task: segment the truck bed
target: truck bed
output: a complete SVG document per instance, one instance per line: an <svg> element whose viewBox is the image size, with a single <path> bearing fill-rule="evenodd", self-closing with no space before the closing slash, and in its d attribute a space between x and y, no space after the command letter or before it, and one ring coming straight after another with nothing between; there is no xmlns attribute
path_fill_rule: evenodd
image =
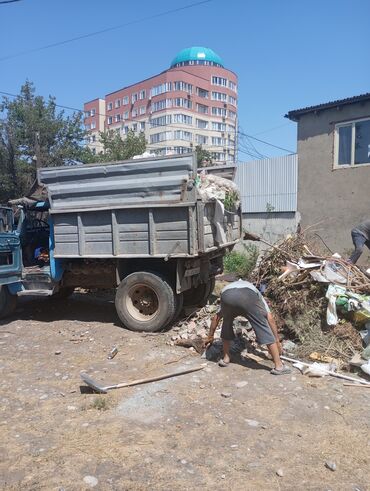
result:
<svg viewBox="0 0 370 491"><path fill-rule="evenodd" d="M116 163L45 169L40 169L38 175L40 184L45 185L48 191L54 236L54 257L60 258L191 257L235 244L241 235L241 210L234 213L226 212L222 218L222 227L225 233L223 243L216 242L215 217L216 201L203 202L198 197L194 181L196 174L196 161L193 153L184 156L138 160Z"/></svg>

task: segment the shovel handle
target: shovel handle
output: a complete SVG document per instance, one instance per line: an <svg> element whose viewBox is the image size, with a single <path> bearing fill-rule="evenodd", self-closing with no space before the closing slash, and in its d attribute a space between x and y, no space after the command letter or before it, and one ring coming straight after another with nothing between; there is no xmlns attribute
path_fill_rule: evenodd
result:
<svg viewBox="0 0 370 491"><path fill-rule="evenodd" d="M115 386L110 386L109 389L115 389L133 386L152 382L162 380L168 378L174 377L185 374L190 373L204 369L204 365L199 367L193 368L174 372L168 373L164 375L153 377L141 379L139 379L129 382L113 385Z"/></svg>

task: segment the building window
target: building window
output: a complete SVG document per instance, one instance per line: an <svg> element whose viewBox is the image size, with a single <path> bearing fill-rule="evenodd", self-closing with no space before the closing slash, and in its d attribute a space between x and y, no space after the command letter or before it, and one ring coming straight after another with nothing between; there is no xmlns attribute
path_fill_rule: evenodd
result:
<svg viewBox="0 0 370 491"><path fill-rule="evenodd" d="M208 137L203 135L197 134L195 135L196 143L203 145L201 144L207 144L208 142Z"/></svg>
<svg viewBox="0 0 370 491"><path fill-rule="evenodd" d="M179 123L188 125L192 125L192 117L184 114L174 114L173 117L173 122L175 123Z"/></svg>
<svg viewBox="0 0 370 491"><path fill-rule="evenodd" d="M225 123L213 122L212 123L212 130L217 131L226 131L226 125Z"/></svg>
<svg viewBox="0 0 370 491"><path fill-rule="evenodd" d="M230 125L229 123L228 128L228 132L230 132L234 133L235 131L235 127L234 125Z"/></svg>
<svg viewBox="0 0 370 491"><path fill-rule="evenodd" d="M91 111L85 111L85 116L86 118L91 116Z"/></svg>
<svg viewBox="0 0 370 491"><path fill-rule="evenodd" d="M229 110L229 118L232 119L236 119L236 112L232 111L233 110Z"/></svg>
<svg viewBox="0 0 370 491"><path fill-rule="evenodd" d="M171 116L172 115L167 115L155 118L154 118L150 120L150 124L151 128L161 126L166 126L167 124L171 124L172 121Z"/></svg>
<svg viewBox="0 0 370 491"><path fill-rule="evenodd" d="M192 133L187 131L180 130L176 130L175 132L174 130L174 139L179 140L193 141L192 140Z"/></svg>
<svg viewBox="0 0 370 491"><path fill-rule="evenodd" d="M167 82L169 83L164 83L157 86L152 87L152 88L150 92L151 97L162 94L163 93L171 91L172 86L171 82Z"/></svg>
<svg viewBox="0 0 370 491"><path fill-rule="evenodd" d="M237 92L237 85L233 82L229 80L228 84L230 89L234 91L235 92Z"/></svg>
<svg viewBox="0 0 370 491"><path fill-rule="evenodd" d="M196 126L201 129L207 129L208 127L208 121L199 119L197 119L196 122Z"/></svg>
<svg viewBox="0 0 370 491"><path fill-rule="evenodd" d="M197 88L197 95L200 97L204 98L208 98L209 96L209 91L206 90L202 88L198 87Z"/></svg>
<svg viewBox="0 0 370 491"><path fill-rule="evenodd" d="M96 109L91 109L90 114L92 117L95 116L96 112Z"/></svg>
<svg viewBox="0 0 370 491"><path fill-rule="evenodd" d="M135 107L132 111L132 117L137 117L138 113L138 109L136 108Z"/></svg>
<svg viewBox="0 0 370 491"><path fill-rule="evenodd" d="M95 129L96 127L96 122L93 121L91 124L91 129Z"/></svg>
<svg viewBox="0 0 370 491"><path fill-rule="evenodd" d="M151 107L152 112L154 112L162 110L171 107L171 100L169 99L163 99L153 103Z"/></svg>
<svg viewBox="0 0 370 491"><path fill-rule="evenodd" d="M175 146L174 148L173 146L173 150L175 154L183 154L191 152L192 150L191 148L179 146Z"/></svg>
<svg viewBox="0 0 370 491"><path fill-rule="evenodd" d="M225 161L225 153L221 152L211 152L211 156L213 160L218 161Z"/></svg>
<svg viewBox="0 0 370 491"><path fill-rule="evenodd" d="M141 100L145 99L146 95L146 91L145 90L141 90L139 93L139 99Z"/></svg>
<svg viewBox="0 0 370 491"><path fill-rule="evenodd" d="M125 120L129 119L129 111L125 111L123 114L123 119Z"/></svg>
<svg viewBox="0 0 370 491"><path fill-rule="evenodd" d="M237 101L235 97L231 96L229 96L229 103L235 106L237 105Z"/></svg>
<svg viewBox="0 0 370 491"><path fill-rule="evenodd" d="M87 131L91 129L91 124L85 124L85 130L87 130Z"/></svg>
<svg viewBox="0 0 370 491"><path fill-rule="evenodd" d="M212 91L212 100L216 100L224 102L227 102L227 94L220 92L216 92Z"/></svg>
<svg viewBox="0 0 370 491"><path fill-rule="evenodd" d="M113 120L113 117L111 116L110 115L107 119L107 121L108 125L112 124Z"/></svg>
<svg viewBox="0 0 370 491"><path fill-rule="evenodd" d="M335 158L334 163L336 167L349 166L353 166L370 163L370 119L365 119L337 124L335 127Z"/></svg>
<svg viewBox="0 0 370 491"><path fill-rule="evenodd" d="M187 83L182 81L175 81L174 84L174 90L177 91L184 91L190 94L192 94L193 87L192 84Z"/></svg>
<svg viewBox="0 0 370 491"><path fill-rule="evenodd" d="M197 111L202 114L208 114L208 106L206 106L201 104L197 104Z"/></svg>
<svg viewBox="0 0 370 491"><path fill-rule="evenodd" d="M127 105L129 101L129 97L128 96L124 96L122 99L122 105Z"/></svg>
<svg viewBox="0 0 370 491"><path fill-rule="evenodd" d="M217 107L212 107L212 115L217 116L226 117L227 113L227 110L225 108Z"/></svg>
<svg viewBox="0 0 370 491"><path fill-rule="evenodd" d="M121 118L120 114L116 114L115 117L115 122L120 122Z"/></svg>
<svg viewBox="0 0 370 491"><path fill-rule="evenodd" d="M225 78L214 76L212 76L212 84L215 85L224 86L222 87L227 87L227 79Z"/></svg>
<svg viewBox="0 0 370 491"><path fill-rule="evenodd" d="M154 134L150 136L150 142L151 144L158 143L164 141L173 139L172 138L172 132L170 131L164 131L166 132L162 132Z"/></svg>
<svg viewBox="0 0 370 491"><path fill-rule="evenodd" d="M113 103L111 102L107 104L107 110L109 111L113 109Z"/></svg>
<svg viewBox="0 0 370 491"><path fill-rule="evenodd" d="M92 135L91 140L91 142L96 142L96 135Z"/></svg>
<svg viewBox="0 0 370 491"><path fill-rule="evenodd" d="M145 106L141 106L139 110L140 115L144 115L146 111L146 107Z"/></svg>
<svg viewBox="0 0 370 491"><path fill-rule="evenodd" d="M135 94L132 94L131 98L131 102L134 103L138 100L138 93L133 93Z"/></svg>
<svg viewBox="0 0 370 491"><path fill-rule="evenodd" d="M121 105L121 101L122 100L118 99L116 100L115 101L115 108L119 108Z"/></svg>
<svg viewBox="0 0 370 491"><path fill-rule="evenodd" d="M183 107L189 109L193 108L192 107L192 103L189 99L181 98L176 98L174 99L173 100L173 106L176 107Z"/></svg>
<svg viewBox="0 0 370 491"><path fill-rule="evenodd" d="M226 140L225 138L217 137L212 137L212 145L217 146L225 146L226 144Z"/></svg>
<svg viewBox="0 0 370 491"><path fill-rule="evenodd" d="M124 134L126 134L127 135L129 131L129 127L128 126L124 126L124 130L123 128Z"/></svg>
<svg viewBox="0 0 370 491"><path fill-rule="evenodd" d="M145 131L145 122L140 122L140 131Z"/></svg>

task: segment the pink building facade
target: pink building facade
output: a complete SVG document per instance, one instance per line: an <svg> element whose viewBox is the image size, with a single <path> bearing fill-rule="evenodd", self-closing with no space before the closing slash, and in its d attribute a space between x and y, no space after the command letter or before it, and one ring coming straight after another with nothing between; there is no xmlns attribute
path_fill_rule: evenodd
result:
<svg viewBox="0 0 370 491"><path fill-rule="evenodd" d="M192 151L199 145L210 152L215 163L230 163L235 161L237 140L237 76L231 71L225 68L221 59L211 50L200 46L181 51L172 62L170 68L155 76L106 95L104 99L98 99L85 103L85 126L89 134L88 145L96 152L100 152L99 132L110 130L118 132L123 139L130 129L137 134L144 132L147 142L147 150L158 155L180 154Z"/></svg>

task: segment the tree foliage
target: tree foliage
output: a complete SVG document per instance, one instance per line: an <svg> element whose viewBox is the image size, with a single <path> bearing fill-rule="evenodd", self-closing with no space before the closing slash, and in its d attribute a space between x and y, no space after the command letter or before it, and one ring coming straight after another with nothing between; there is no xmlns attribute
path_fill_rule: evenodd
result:
<svg viewBox="0 0 370 491"><path fill-rule="evenodd" d="M145 152L146 146L146 142L144 133L140 133L137 137L132 130L129 130L124 140L122 139L119 133L112 130L104 132L100 132L100 141L103 146L103 151L97 155L90 156L89 162L107 162L131 159L134 155L140 155Z"/></svg>
<svg viewBox="0 0 370 491"><path fill-rule="evenodd" d="M198 167L204 167L211 166L212 164L212 157L210 152L204 149L203 149L201 145L197 145L195 149L196 150Z"/></svg>
<svg viewBox="0 0 370 491"><path fill-rule="evenodd" d="M0 107L1 116L0 125L0 202L5 202L9 199L27 194L30 187L35 180L37 167L56 166L89 159L90 152L83 147L85 132L82 126L82 116L80 112L67 117L62 110L58 112L56 105L55 98L51 96L47 99L35 94L35 86L28 80L21 88L20 93L15 99L4 97Z"/></svg>

